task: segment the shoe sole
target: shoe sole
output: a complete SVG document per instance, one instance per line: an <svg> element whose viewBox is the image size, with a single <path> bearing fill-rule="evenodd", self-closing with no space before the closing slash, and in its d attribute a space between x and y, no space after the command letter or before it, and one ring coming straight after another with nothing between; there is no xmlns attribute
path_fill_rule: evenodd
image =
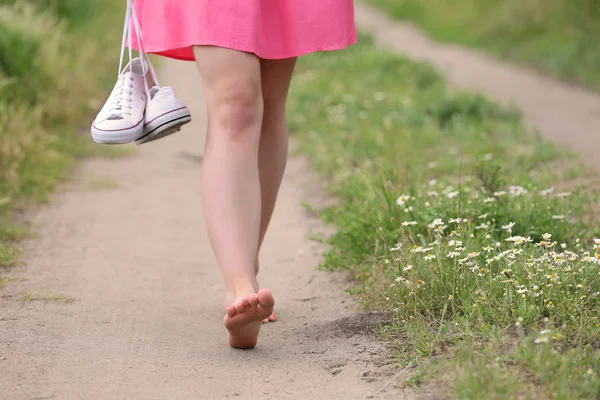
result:
<svg viewBox="0 0 600 400"><path fill-rule="evenodd" d="M189 111L185 106L183 108L172 111L154 119L154 120L148 123L144 127L144 135L136 140L136 144L140 145L146 143L165 137L179 131L181 127L191 121L191 115Z"/></svg>
<svg viewBox="0 0 600 400"><path fill-rule="evenodd" d="M110 131L97 129L94 123L92 124L91 131L91 135L94 142L101 144L125 144L130 143L139 138L144 131L142 121L141 121L132 128Z"/></svg>

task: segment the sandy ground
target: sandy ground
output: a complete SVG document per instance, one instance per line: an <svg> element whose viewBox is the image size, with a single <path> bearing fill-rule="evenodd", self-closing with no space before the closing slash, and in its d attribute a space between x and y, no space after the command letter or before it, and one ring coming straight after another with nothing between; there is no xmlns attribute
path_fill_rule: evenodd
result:
<svg viewBox="0 0 600 400"><path fill-rule="evenodd" d="M229 349L221 322L223 285L204 230L199 183L205 125L201 85L193 64L165 61L161 75L165 82L173 85L192 110L195 120L178 135L139 148L132 156L116 160L92 160L84 162L72 180L63 186L50 205L35 211L30 218L37 236L25 242L25 266L10 273L24 281L10 282L0 293L0 399L152 399L291 398L355 399L373 398L438 399L440 394L404 392L393 388L393 377L401 379L408 373L389 365L388 350L373 333L379 321L376 316L358 313L352 299L342 291L348 283L344 274L331 274L315 270L324 248L307 239L307 232L324 228L301 208L301 201L321 202L320 186L302 159L291 159L262 257L261 284L274 292L279 321L264 327L258 348L249 352ZM357 3L357 24L388 48L437 65L455 86L476 90L500 101L516 103L523 111L527 122L560 145L571 147L598 169L600 158L594 156L600 142L600 96L458 47L435 44L410 25L394 22L370 8Z"/></svg>
<svg viewBox="0 0 600 400"><path fill-rule="evenodd" d="M389 350L376 339L377 316L360 314L344 289L348 282L344 274L332 274L315 270L324 249L307 238L308 232L324 228L302 208L301 201L319 202L320 186L302 159L291 160L262 257L261 284L274 292L279 321L263 327L258 348L249 352L229 349L223 324L223 284L206 235L201 210L199 179L205 127L201 82L193 63L163 62L162 81L173 85L192 111L195 120L177 135L138 148L134 155L115 160L92 160L83 162L77 174L58 193L49 205L38 210L30 217L36 236L24 243L25 267L15 269L9 274L25 280L8 284L0 293L0 399L193 399L250 398L295 399L314 398L337 399L392 398L405 397L390 385L380 391L398 371L388 361Z"/></svg>
<svg viewBox="0 0 600 400"><path fill-rule="evenodd" d="M478 92L503 103L516 105L522 112L525 122L543 136L564 148L569 148L579 154L583 160L600 171L600 159L597 155L600 144L600 97L597 93L546 77L528 69L503 62L479 52L452 45L445 45L434 42L412 24L394 21L383 13L369 6L356 2L356 21L360 31L372 34L379 45L421 61L426 61L434 65L447 76L448 82L454 86Z"/></svg>

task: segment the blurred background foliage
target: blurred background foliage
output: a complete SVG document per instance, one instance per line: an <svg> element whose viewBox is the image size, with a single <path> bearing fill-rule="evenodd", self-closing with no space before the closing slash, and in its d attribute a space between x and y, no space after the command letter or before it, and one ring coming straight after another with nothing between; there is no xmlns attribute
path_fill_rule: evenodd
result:
<svg viewBox="0 0 600 400"><path fill-rule="evenodd" d="M510 60L535 67L556 77L569 79L596 89L600 88L600 47L597 42L600 35L600 0L452 0L366 0L370 3L387 12L396 19L415 22L438 41L456 43L487 50Z"/></svg>
<svg viewBox="0 0 600 400"><path fill-rule="evenodd" d="M74 159L89 152L87 136L80 133L105 95L104 89L116 71L118 57L117 50L122 27L123 2L119 0L86 1L78 0L0 0L0 212L7 210L18 201L29 199L43 200Z"/></svg>

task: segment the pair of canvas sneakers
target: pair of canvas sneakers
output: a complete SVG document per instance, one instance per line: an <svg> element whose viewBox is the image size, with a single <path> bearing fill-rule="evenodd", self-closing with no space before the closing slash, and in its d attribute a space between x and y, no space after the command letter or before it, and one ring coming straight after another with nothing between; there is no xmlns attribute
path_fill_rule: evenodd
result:
<svg viewBox="0 0 600 400"><path fill-rule="evenodd" d="M120 73L117 81L108 99L94 120L91 127L91 134L94 141L98 143L109 144L122 144L134 142L139 145L167 136L180 130L182 126L191 121L191 115L189 110L177 96L171 86L159 87L153 75L149 73L148 65L143 58L134 58Z"/></svg>

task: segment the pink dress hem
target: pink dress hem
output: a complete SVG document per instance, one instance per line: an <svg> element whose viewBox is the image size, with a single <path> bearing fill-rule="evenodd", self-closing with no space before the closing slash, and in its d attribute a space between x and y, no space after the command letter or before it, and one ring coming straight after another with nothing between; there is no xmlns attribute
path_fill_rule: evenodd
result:
<svg viewBox="0 0 600 400"><path fill-rule="evenodd" d="M314 48L299 49L295 52L287 54L273 55L263 51L259 51L247 45L228 42L211 41L207 40L193 44L173 45L168 48L163 48L150 44L144 44L145 49L148 53L183 61L195 61L195 57L183 56L177 54L192 53L191 49L195 46L215 46L243 52L252 53L263 59L281 59L292 58L318 52L329 51L335 51L342 50L357 43L357 38L356 36L341 43L329 45L325 45ZM136 51L138 46L132 46Z"/></svg>

